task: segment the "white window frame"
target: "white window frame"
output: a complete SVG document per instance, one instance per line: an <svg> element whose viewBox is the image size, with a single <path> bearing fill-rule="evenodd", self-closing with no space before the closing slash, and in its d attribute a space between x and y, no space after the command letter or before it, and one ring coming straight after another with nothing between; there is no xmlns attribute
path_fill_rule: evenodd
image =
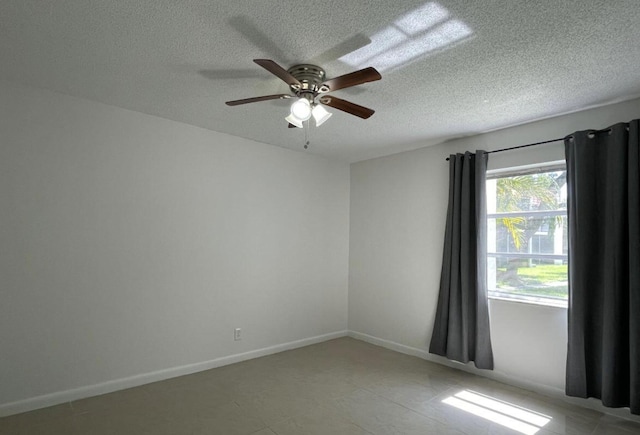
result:
<svg viewBox="0 0 640 435"><path fill-rule="evenodd" d="M516 253L497 253L495 244L496 240L495 226L493 230L489 224L490 219L511 216L567 216L567 210L508 212L504 213L488 212L495 209L495 200L489 197L489 193L487 190L487 286L489 299L503 300L507 301L538 305L567 308L569 300L559 298L524 295L502 292L491 286L491 274L495 275L495 270L491 271L491 267L495 268L495 261L492 266L490 259L505 256L533 259L559 259L568 261L568 255ZM547 172L566 170L566 165L565 161L550 162L530 165L489 170L486 177L487 181L501 178Z"/></svg>

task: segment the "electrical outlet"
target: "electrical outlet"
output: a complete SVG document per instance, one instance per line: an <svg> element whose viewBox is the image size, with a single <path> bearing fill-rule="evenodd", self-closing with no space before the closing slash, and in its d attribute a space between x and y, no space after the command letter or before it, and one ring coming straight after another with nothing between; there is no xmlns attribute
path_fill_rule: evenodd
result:
<svg viewBox="0 0 640 435"><path fill-rule="evenodd" d="M234 341L238 341L241 340L241 328L236 328L234 331Z"/></svg>

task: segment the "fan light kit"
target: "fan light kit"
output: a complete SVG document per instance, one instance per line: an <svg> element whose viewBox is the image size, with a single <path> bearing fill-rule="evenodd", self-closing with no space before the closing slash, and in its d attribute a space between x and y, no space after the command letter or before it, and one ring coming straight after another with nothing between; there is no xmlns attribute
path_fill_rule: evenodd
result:
<svg viewBox="0 0 640 435"><path fill-rule="evenodd" d="M331 79L325 81L325 71L316 65L306 64L296 65L286 70L272 60L264 59L254 59L254 62L281 79L288 84L293 94L277 94L225 102L228 106L233 106L268 100L296 98L290 109L290 113L285 119L289 124L289 128L303 128L303 122L313 117L318 128L333 115L322 106L325 105L365 119L373 115L374 110L331 96L323 95L336 90L342 89L381 79L381 75L372 67L363 69Z"/></svg>
<svg viewBox="0 0 640 435"><path fill-rule="evenodd" d="M311 116L312 111L311 104L306 98L300 98L294 102L291 106L291 115L296 118L302 121L308 120Z"/></svg>

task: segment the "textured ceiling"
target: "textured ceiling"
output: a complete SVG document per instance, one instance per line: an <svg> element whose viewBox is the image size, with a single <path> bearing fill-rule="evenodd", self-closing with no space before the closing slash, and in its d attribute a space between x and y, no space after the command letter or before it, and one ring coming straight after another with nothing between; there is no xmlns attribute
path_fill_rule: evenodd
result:
<svg viewBox="0 0 640 435"><path fill-rule="evenodd" d="M308 129L309 152L351 162L433 144L452 138L491 130L585 108L633 98L640 94L640 11L637 0L521 1L517 0L455 1L289 1L63 0L1 0L0 5L0 78L85 98L279 146L301 150L306 137L303 129L286 129L287 101L270 101L234 107L223 105L230 100L288 91L288 86L252 62L254 58L271 58L286 68L297 63L318 62L331 78L370 65L382 71L382 80L334 93L339 97L377 110L373 117L366 121L329 108L335 115L321 127Z"/></svg>

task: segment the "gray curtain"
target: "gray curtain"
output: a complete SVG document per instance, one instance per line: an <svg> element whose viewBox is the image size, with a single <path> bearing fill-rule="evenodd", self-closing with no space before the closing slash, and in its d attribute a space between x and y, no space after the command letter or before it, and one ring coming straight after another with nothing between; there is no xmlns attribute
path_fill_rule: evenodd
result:
<svg viewBox="0 0 640 435"><path fill-rule="evenodd" d="M564 140L567 164L569 236L569 269L568 352L566 378L566 393L570 396L599 398L607 407L629 407L632 413L640 415L640 190L639 119L628 123L620 123L602 131L578 131Z"/></svg>
<svg viewBox="0 0 640 435"><path fill-rule="evenodd" d="M477 368L493 369L493 357L490 336L486 276L486 167L488 155L483 151L477 151L476 154L470 153L451 155L449 159L449 199L445 235L445 242L438 305L429 352L465 363L473 360Z"/></svg>

